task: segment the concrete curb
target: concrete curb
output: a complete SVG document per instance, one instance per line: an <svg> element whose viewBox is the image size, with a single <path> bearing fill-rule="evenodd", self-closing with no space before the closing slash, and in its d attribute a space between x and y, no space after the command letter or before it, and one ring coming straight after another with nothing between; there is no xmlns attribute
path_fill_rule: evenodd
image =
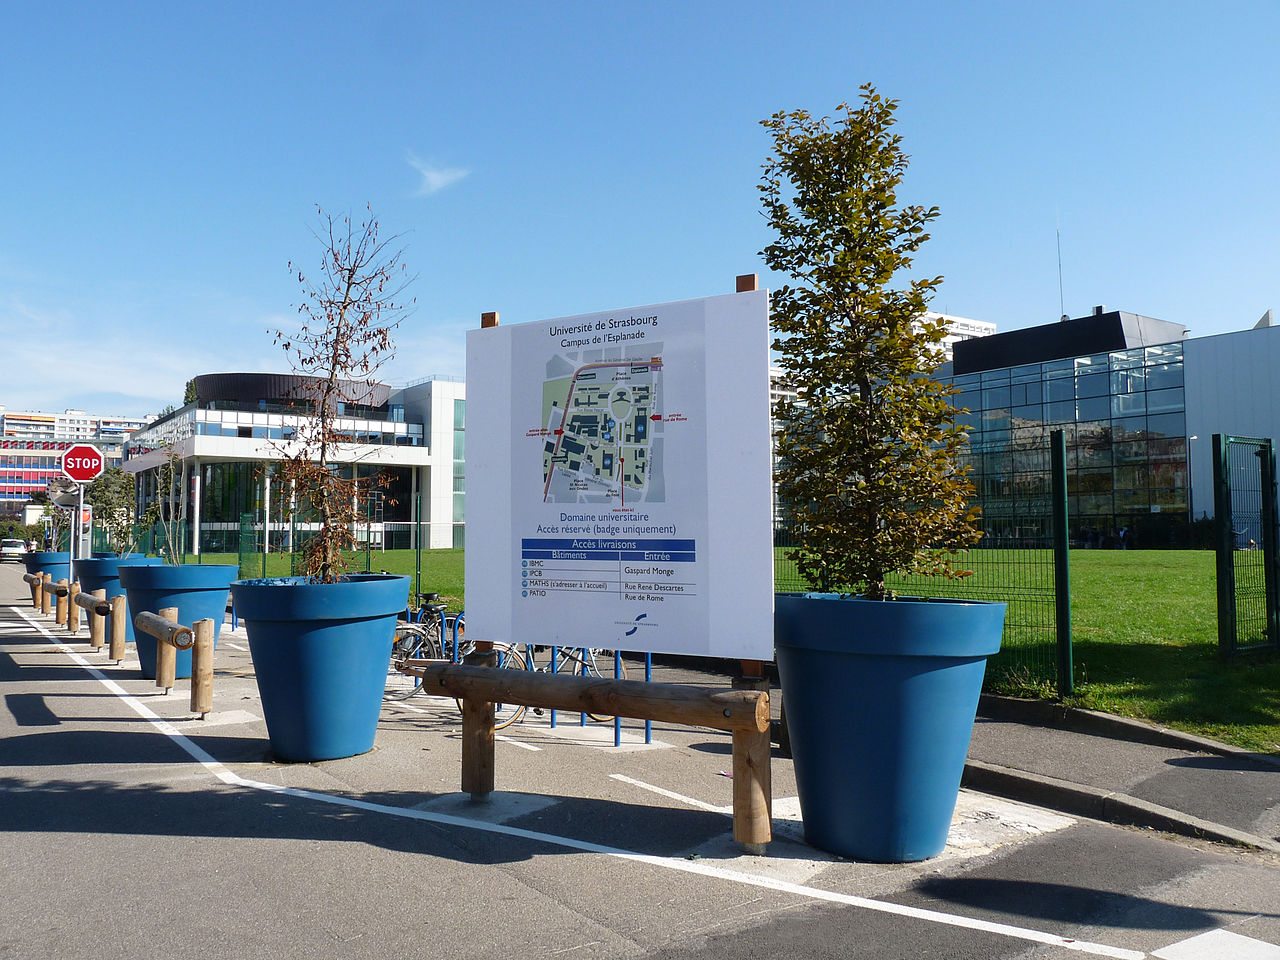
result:
<svg viewBox="0 0 1280 960"><path fill-rule="evenodd" d="M1176 749L1207 753L1249 761L1270 768L1280 769L1280 755L1262 754L1207 738L1167 728L1145 721L1076 708L1049 701L1030 700L983 694L979 701L978 715L992 719L1051 726L1104 737Z"/></svg>
<svg viewBox="0 0 1280 960"><path fill-rule="evenodd" d="M974 760L966 762L962 786L1070 814L1080 815L1107 822L1152 828L1180 835L1280 854L1280 843L1124 794Z"/></svg>

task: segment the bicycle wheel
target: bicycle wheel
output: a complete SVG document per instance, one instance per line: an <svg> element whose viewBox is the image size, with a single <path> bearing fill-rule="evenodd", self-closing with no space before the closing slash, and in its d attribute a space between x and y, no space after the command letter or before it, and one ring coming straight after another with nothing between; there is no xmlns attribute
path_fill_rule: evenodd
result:
<svg viewBox="0 0 1280 960"><path fill-rule="evenodd" d="M437 659L441 657L438 635L438 626L433 630L430 622L421 624L411 623L398 624L395 632L384 692L384 700L402 700L412 696L420 690L423 682L421 677L400 672L396 665L410 659Z"/></svg>
<svg viewBox="0 0 1280 960"><path fill-rule="evenodd" d="M579 648L571 650L571 657L565 658L573 660L573 675L611 679L615 677L615 658L613 650L589 648ZM587 716L594 721L603 722L610 722L614 720L613 715L605 715L588 712ZM625 661L618 659L617 679L626 679L627 674Z"/></svg>
<svg viewBox="0 0 1280 960"><path fill-rule="evenodd" d="M494 643L494 650L497 655L497 667L503 669L526 670L531 669L525 652L520 645L506 645ZM518 721L524 714L527 708L523 705L495 703L495 730L502 729ZM459 634L459 662L474 650L474 645L464 644ZM463 708L463 701L457 698L456 703L461 712Z"/></svg>
<svg viewBox="0 0 1280 960"><path fill-rule="evenodd" d="M444 614L444 634L442 642L443 657L454 662L461 662L465 648L465 615L462 611L456 614Z"/></svg>

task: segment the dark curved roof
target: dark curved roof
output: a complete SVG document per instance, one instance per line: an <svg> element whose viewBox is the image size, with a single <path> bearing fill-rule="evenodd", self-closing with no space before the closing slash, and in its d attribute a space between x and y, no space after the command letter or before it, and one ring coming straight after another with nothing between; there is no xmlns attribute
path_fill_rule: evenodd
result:
<svg viewBox="0 0 1280 960"><path fill-rule="evenodd" d="M261 400L273 401L310 399L312 386L321 382L319 378L290 374L263 373L213 373L194 377L197 406L203 407L212 402L256 403ZM344 380L339 384L343 401L373 407L384 407L388 402L392 389L386 384Z"/></svg>

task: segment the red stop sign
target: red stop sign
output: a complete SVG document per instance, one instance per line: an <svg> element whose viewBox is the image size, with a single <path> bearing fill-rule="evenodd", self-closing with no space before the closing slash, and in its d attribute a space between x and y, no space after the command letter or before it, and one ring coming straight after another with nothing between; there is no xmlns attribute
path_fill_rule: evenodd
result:
<svg viewBox="0 0 1280 960"><path fill-rule="evenodd" d="M81 483L86 483L95 479L103 472L105 464L103 456L97 448L88 444L76 444L66 450L62 455L61 468L63 473L72 480Z"/></svg>

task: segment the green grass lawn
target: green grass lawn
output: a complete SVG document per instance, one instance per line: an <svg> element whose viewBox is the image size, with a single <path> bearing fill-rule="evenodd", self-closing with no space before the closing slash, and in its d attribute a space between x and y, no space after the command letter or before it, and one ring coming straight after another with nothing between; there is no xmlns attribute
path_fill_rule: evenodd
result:
<svg viewBox="0 0 1280 960"><path fill-rule="evenodd" d="M1214 557L1212 551L1075 551L1071 555L1072 605L1076 691L1073 705L1143 719L1265 752L1280 752L1280 655L1271 652L1244 654L1225 662L1218 657ZM974 551L974 577L958 581L919 579L898 582L901 593L1000 599L1010 583L1025 597L1008 606L1005 648L989 669L989 690L1028 696L1052 696L1055 658L1052 636L1052 559L1048 550ZM422 550L422 590L438 592L453 610L464 608L463 549ZM370 568L414 576L414 550L371 552ZM267 575L288 575L288 555L269 555ZM779 589L800 589L783 564L779 564ZM202 556L204 562L237 563L236 554ZM364 570L364 554L354 554L353 569ZM257 564L245 575L260 575Z"/></svg>
<svg viewBox="0 0 1280 960"><path fill-rule="evenodd" d="M1265 752L1280 752L1280 656L1273 652L1243 653L1226 662L1218 656L1215 557L1212 551L1141 551L1075 550L1070 553L1075 693L1073 705L1147 720ZM895 585L900 594L1002 599L1009 586L1017 590L1020 598L1009 603L1003 650L989 665L987 684L990 691L1032 697L1055 696L1056 656L1053 638L1052 559L1049 550L992 550L973 551L968 562L975 574L963 580L898 579ZM779 589L801 589L784 563L779 563Z"/></svg>
<svg viewBox="0 0 1280 960"><path fill-rule="evenodd" d="M425 549L421 552L422 562L422 587L411 586L411 590L439 593L442 601L448 603L451 609L463 609L464 593L464 551L460 549ZM369 569L375 572L386 571L390 573L414 577L416 572L416 550L376 550L369 553ZM267 555L266 576L288 576L290 572L290 558L289 554L273 553ZM237 554L207 554L201 554L200 561L204 563L233 564L240 562ZM347 554L351 572L364 572L366 564L365 554L361 552ZM261 556L256 556L242 568L242 574L247 577L262 576Z"/></svg>
<svg viewBox="0 0 1280 960"><path fill-rule="evenodd" d="M1211 551L1074 551L1071 556L1073 637L1077 685L1075 704L1111 713L1142 718L1264 752L1280 752L1280 656L1273 652L1245 653L1224 662L1218 657L1214 555Z"/></svg>

